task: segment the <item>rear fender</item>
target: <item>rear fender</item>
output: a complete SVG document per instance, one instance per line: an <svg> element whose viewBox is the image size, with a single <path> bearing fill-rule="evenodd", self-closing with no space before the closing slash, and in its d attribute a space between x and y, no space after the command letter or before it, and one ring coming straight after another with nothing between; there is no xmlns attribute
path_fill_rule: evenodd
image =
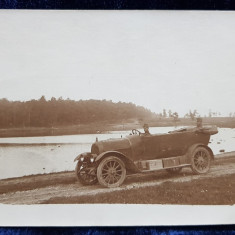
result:
<svg viewBox="0 0 235 235"><path fill-rule="evenodd" d="M126 156L122 153L117 151L108 151L104 152L99 155L95 158L95 163L99 164L103 159L109 156L114 156L120 158L125 164L126 169L131 171L138 172L139 172L139 170L135 165L133 161L132 161Z"/></svg>
<svg viewBox="0 0 235 235"><path fill-rule="evenodd" d="M187 157L190 164L190 162L191 156L194 150L198 147L202 147L206 148L209 152L211 157L211 160L214 160L214 156L213 152L210 147L209 147L206 145L200 143L196 143L198 144L195 144L191 146L190 147L187 152Z"/></svg>

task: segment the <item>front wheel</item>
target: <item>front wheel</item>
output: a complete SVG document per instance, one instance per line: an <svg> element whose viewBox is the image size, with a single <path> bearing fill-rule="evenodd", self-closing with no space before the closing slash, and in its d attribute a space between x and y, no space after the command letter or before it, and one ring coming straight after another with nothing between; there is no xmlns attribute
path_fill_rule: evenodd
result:
<svg viewBox="0 0 235 235"><path fill-rule="evenodd" d="M126 175L126 170L125 165L122 160L116 157L112 156L105 158L104 158L100 163L97 169L97 176L99 183L103 186L111 188L112 187L117 187L121 185L125 179Z"/></svg>
<svg viewBox="0 0 235 235"><path fill-rule="evenodd" d="M75 173L78 180L84 185L92 185L96 183L97 183L97 178L95 168L90 166L89 168L89 164L85 161L81 162L79 161L76 166Z"/></svg>
<svg viewBox="0 0 235 235"><path fill-rule="evenodd" d="M191 158L191 167L193 172L197 174L203 174L208 172L210 168L211 158L211 156L208 150L204 147L197 147L193 152Z"/></svg>

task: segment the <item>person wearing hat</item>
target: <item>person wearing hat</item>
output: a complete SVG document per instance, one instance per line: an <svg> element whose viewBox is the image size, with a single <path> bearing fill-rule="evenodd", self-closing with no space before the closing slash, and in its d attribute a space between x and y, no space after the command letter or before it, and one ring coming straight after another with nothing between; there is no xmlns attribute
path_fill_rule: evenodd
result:
<svg viewBox="0 0 235 235"><path fill-rule="evenodd" d="M148 124L144 124L143 129L144 127L144 134L146 135L150 135L149 128Z"/></svg>
<svg viewBox="0 0 235 235"><path fill-rule="evenodd" d="M197 126L198 128L202 128L202 118L199 117L195 120L197 120Z"/></svg>

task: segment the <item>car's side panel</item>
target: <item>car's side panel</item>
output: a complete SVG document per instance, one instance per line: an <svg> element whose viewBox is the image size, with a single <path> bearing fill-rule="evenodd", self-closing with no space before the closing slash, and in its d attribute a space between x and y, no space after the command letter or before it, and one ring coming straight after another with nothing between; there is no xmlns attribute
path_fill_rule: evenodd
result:
<svg viewBox="0 0 235 235"><path fill-rule="evenodd" d="M161 141L162 135L147 135L142 137L143 139L144 149L144 153L141 157L141 159L145 160L149 160L158 158L159 155L160 157L161 145Z"/></svg>
<svg viewBox="0 0 235 235"><path fill-rule="evenodd" d="M142 159L142 157L144 154L145 150L144 145L143 138L142 136L138 136L134 135L135 136L128 136L127 138L129 142L130 146L130 151L131 149L130 156L126 155L132 159L134 161Z"/></svg>
<svg viewBox="0 0 235 235"><path fill-rule="evenodd" d="M138 157L138 160L142 159L143 160L148 160L164 158L168 158L170 157L184 155L187 151L189 147L196 143L201 143L205 145L207 145L209 141L210 135L200 133L192 132L186 132L180 133L182 132L176 133L178 132L174 133L160 135L144 136L143 137L144 151L143 155Z"/></svg>

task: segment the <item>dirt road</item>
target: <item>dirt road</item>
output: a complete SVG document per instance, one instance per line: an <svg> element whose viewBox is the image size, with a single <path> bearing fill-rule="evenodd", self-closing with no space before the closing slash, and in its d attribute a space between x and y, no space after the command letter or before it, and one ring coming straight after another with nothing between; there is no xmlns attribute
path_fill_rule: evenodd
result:
<svg viewBox="0 0 235 235"><path fill-rule="evenodd" d="M128 176L124 183L121 187L112 189L106 188L102 188L99 184L92 186L83 186L75 180L74 172L65 172L45 175L31 176L12 179L0 180L0 203L7 204L39 204L54 198L68 198L73 197L94 195L103 193L107 194L111 192L127 190L135 188L141 188L151 186L158 186L167 181L174 182L184 182L206 178L213 178L231 174L235 174L235 153L226 157L218 157L213 163L211 167L210 172L204 175L193 175L190 168L185 168L182 172L177 175L171 175L165 171L161 171L153 173L132 175L133 176Z"/></svg>

